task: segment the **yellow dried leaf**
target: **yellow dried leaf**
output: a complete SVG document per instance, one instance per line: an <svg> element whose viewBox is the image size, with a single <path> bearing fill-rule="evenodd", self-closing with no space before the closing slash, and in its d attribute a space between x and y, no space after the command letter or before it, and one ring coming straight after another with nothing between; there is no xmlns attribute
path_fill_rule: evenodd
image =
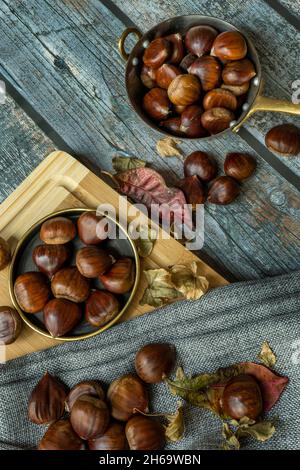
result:
<svg viewBox="0 0 300 470"><path fill-rule="evenodd" d="M156 147L157 151L161 156L166 157L177 157L182 158L182 151L176 146L181 143L181 141L177 139L171 137L167 137L157 141Z"/></svg>
<svg viewBox="0 0 300 470"><path fill-rule="evenodd" d="M184 423L183 408L183 404L180 402L178 402L178 407L177 411L173 414L167 414L165 415L168 421L168 425L165 428L165 435L167 440L172 442L176 442L182 439L184 432L185 428Z"/></svg>
<svg viewBox="0 0 300 470"><path fill-rule="evenodd" d="M141 226L139 229L139 237L136 241L136 244L138 252L141 257L146 257L150 255L153 249L155 243L157 239L157 232L149 227L147 226Z"/></svg>
<svg viewBox="0 0 300 470"><path fill-rule="evenodd" d="M200 264L194 261L188 265L176 265L171 268L171 278L174 285L178 291L182 293L184 297L188 300L197 300L208 291L209 283L206 277L202 276L200 272Z"/></svg>
<svg viewBox="0 0 300 470"><path fill-rule="evenodd" d="M277 359L268 342L264 341L262 345L261 350L258 356L259 360L266 366L270 368L274 367L276 363Z"/></svg>

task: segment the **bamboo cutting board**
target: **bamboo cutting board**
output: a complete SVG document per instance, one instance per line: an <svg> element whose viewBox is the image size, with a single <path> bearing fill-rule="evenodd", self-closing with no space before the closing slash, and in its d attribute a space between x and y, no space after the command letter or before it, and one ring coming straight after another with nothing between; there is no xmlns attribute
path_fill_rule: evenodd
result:
<svg viewBox="0 0 300 470"><path fill-rule="evenodd" d="M0 235L7 240L13 249L24 233L37 221L48 214L57 210L75 207L86 207L95 208L100 204L109 203L118 208L119 204L119 194L83 165L66 153L61 151L57 151L50 154L33 172L0 206ZM228 283L225 279L174 239L158 239L150 257L141 260L141 270L158 267L167 267L174 264L185 264L190 261L195 260L202 263L203 274L207 276L211 287L223 286ZM5 348L5 361L31 352L47 348L60 343L37 334L24 324L22 333L15 343ZM123 317L121 321L152 311L152 307L139 305L139 300L146 286L146 282L142 273L140 282L135 299ZM0 273L0 287L1 305L11 305L8 289L8 267Z"/></svg>

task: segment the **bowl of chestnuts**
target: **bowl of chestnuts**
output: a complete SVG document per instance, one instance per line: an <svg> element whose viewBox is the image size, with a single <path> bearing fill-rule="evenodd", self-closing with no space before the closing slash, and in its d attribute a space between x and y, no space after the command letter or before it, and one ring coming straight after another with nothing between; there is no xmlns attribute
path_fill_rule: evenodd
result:
<svg viewBox="0 0 300 470"><path fill-rule="evenodd" d="M47 337L65 341L81 340L95 335L107 329L119 320L132 301L138 285L140 268L137 250L127 231L114 219L106 215L100 215L91 209L80 208L60 211L47 216L31 227L19 242L14 253L10 267L9 282L10 294L15 308L25 323L35 331Z"/></svg>
<svg viewBox="0 0 300 470"><path fill-rule="evenodd" d="M261 96L262 86L262 75L259 57L252 41L242 32L232 25L218 18L195 15L188 15L169 19L157 25L145 34L134 28L126 28L119 41L119 50L122 56L127 62L125 78L128 97L135 111L148 125L164 134L189 139L211 138L232 130L236 132L246 120L256 111L275 111L300 115L300 105ZM138 41L129 55L125 49L125 41L129 34L138 36Z"/></svg>

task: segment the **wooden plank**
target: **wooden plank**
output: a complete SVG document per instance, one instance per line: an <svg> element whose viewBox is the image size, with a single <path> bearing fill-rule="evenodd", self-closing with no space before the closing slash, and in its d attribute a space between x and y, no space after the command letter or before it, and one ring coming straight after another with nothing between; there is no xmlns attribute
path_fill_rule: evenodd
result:
<svg viewBox="0 0 300 470"><path fill-rule="evenodd" d="M296 18L300 19L300 1L298 0L277 0L279 4L280 4L287 9L289 13L293 14Z"/></svg>
<svg viewBox="0 0 300 470"><path fill-rule="evenodd" d="M66 141L77 155L84 155L104 169L110 169L112 155L119 150L145 158L166 177L171 185L182 173L182 164L179 160L161 158L154 152L158 134L144 126L129 106L123 80L124 66L114 45L117 38L124 28L124 24L114 16L98 1L82 2L75 0L61 1L29 0L12 5L6 0L0 4L2 27L0 32L2 69L20 85L22 92L34 107ZM299 199L291 187L257 156L259 165L256 176L243 186L243 196L235 203L228 207L206 206L206 240L203 252L221 266L226 266L238 279L247 279L286 272L300 267L299 246ZM227 151L238 150L252 152L250 148L239 136L230 136L199 144L193 142L182 145L185 155L198 148L209 151L215 155L221 166ZM158 3L151 2L155 9L158 13ZM129 8L126 1L123 10ZM139 5L133 2L138 12Z"/></svg>

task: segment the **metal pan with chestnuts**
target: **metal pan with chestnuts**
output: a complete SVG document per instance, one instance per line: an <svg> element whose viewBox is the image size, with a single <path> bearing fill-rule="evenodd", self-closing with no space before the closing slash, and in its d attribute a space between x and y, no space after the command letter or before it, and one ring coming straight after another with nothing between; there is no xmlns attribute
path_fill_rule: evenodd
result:
<svg viewBox="0 0 300 470"><path fill-rule="evenodd" d="M125 77L126 86L129 99L135 111L146 124L164 134L188 139L213 138L231 130L236 132L251 115L258 111L272 111L300 115L300 105L262 96L262 71L259 57L254 44L243 31L239 31L236 27L218 18L198 15L187 15L168 19L160 23L144 34L134 28L127 28L120 37L119 48L120 54L127 63ZM197 127L193 121L191 129L182 122L182 112L186 106L197 106L203 111ZM129 55L125 50L125 40L130 33L138 37L138 41ZM245 100L238 99L242 94Z"/></svg>
<svg viewBox="0 0 300 470"><path fill-rule="evenodd" d="M15 309L27 325L36 332L50 338L66 341L80 340L96 335L113 325L123 314L133 299L139 279L139 258L134 244L125 230L111 217L98 215L94 210L81 208L59 211L46 217L34 225L19 242L14 253L10 267L9 280L10 295ZM113 224L116 228L115 233L124 232L125 236L118 236L112 240L106 235Z"/></svg>

